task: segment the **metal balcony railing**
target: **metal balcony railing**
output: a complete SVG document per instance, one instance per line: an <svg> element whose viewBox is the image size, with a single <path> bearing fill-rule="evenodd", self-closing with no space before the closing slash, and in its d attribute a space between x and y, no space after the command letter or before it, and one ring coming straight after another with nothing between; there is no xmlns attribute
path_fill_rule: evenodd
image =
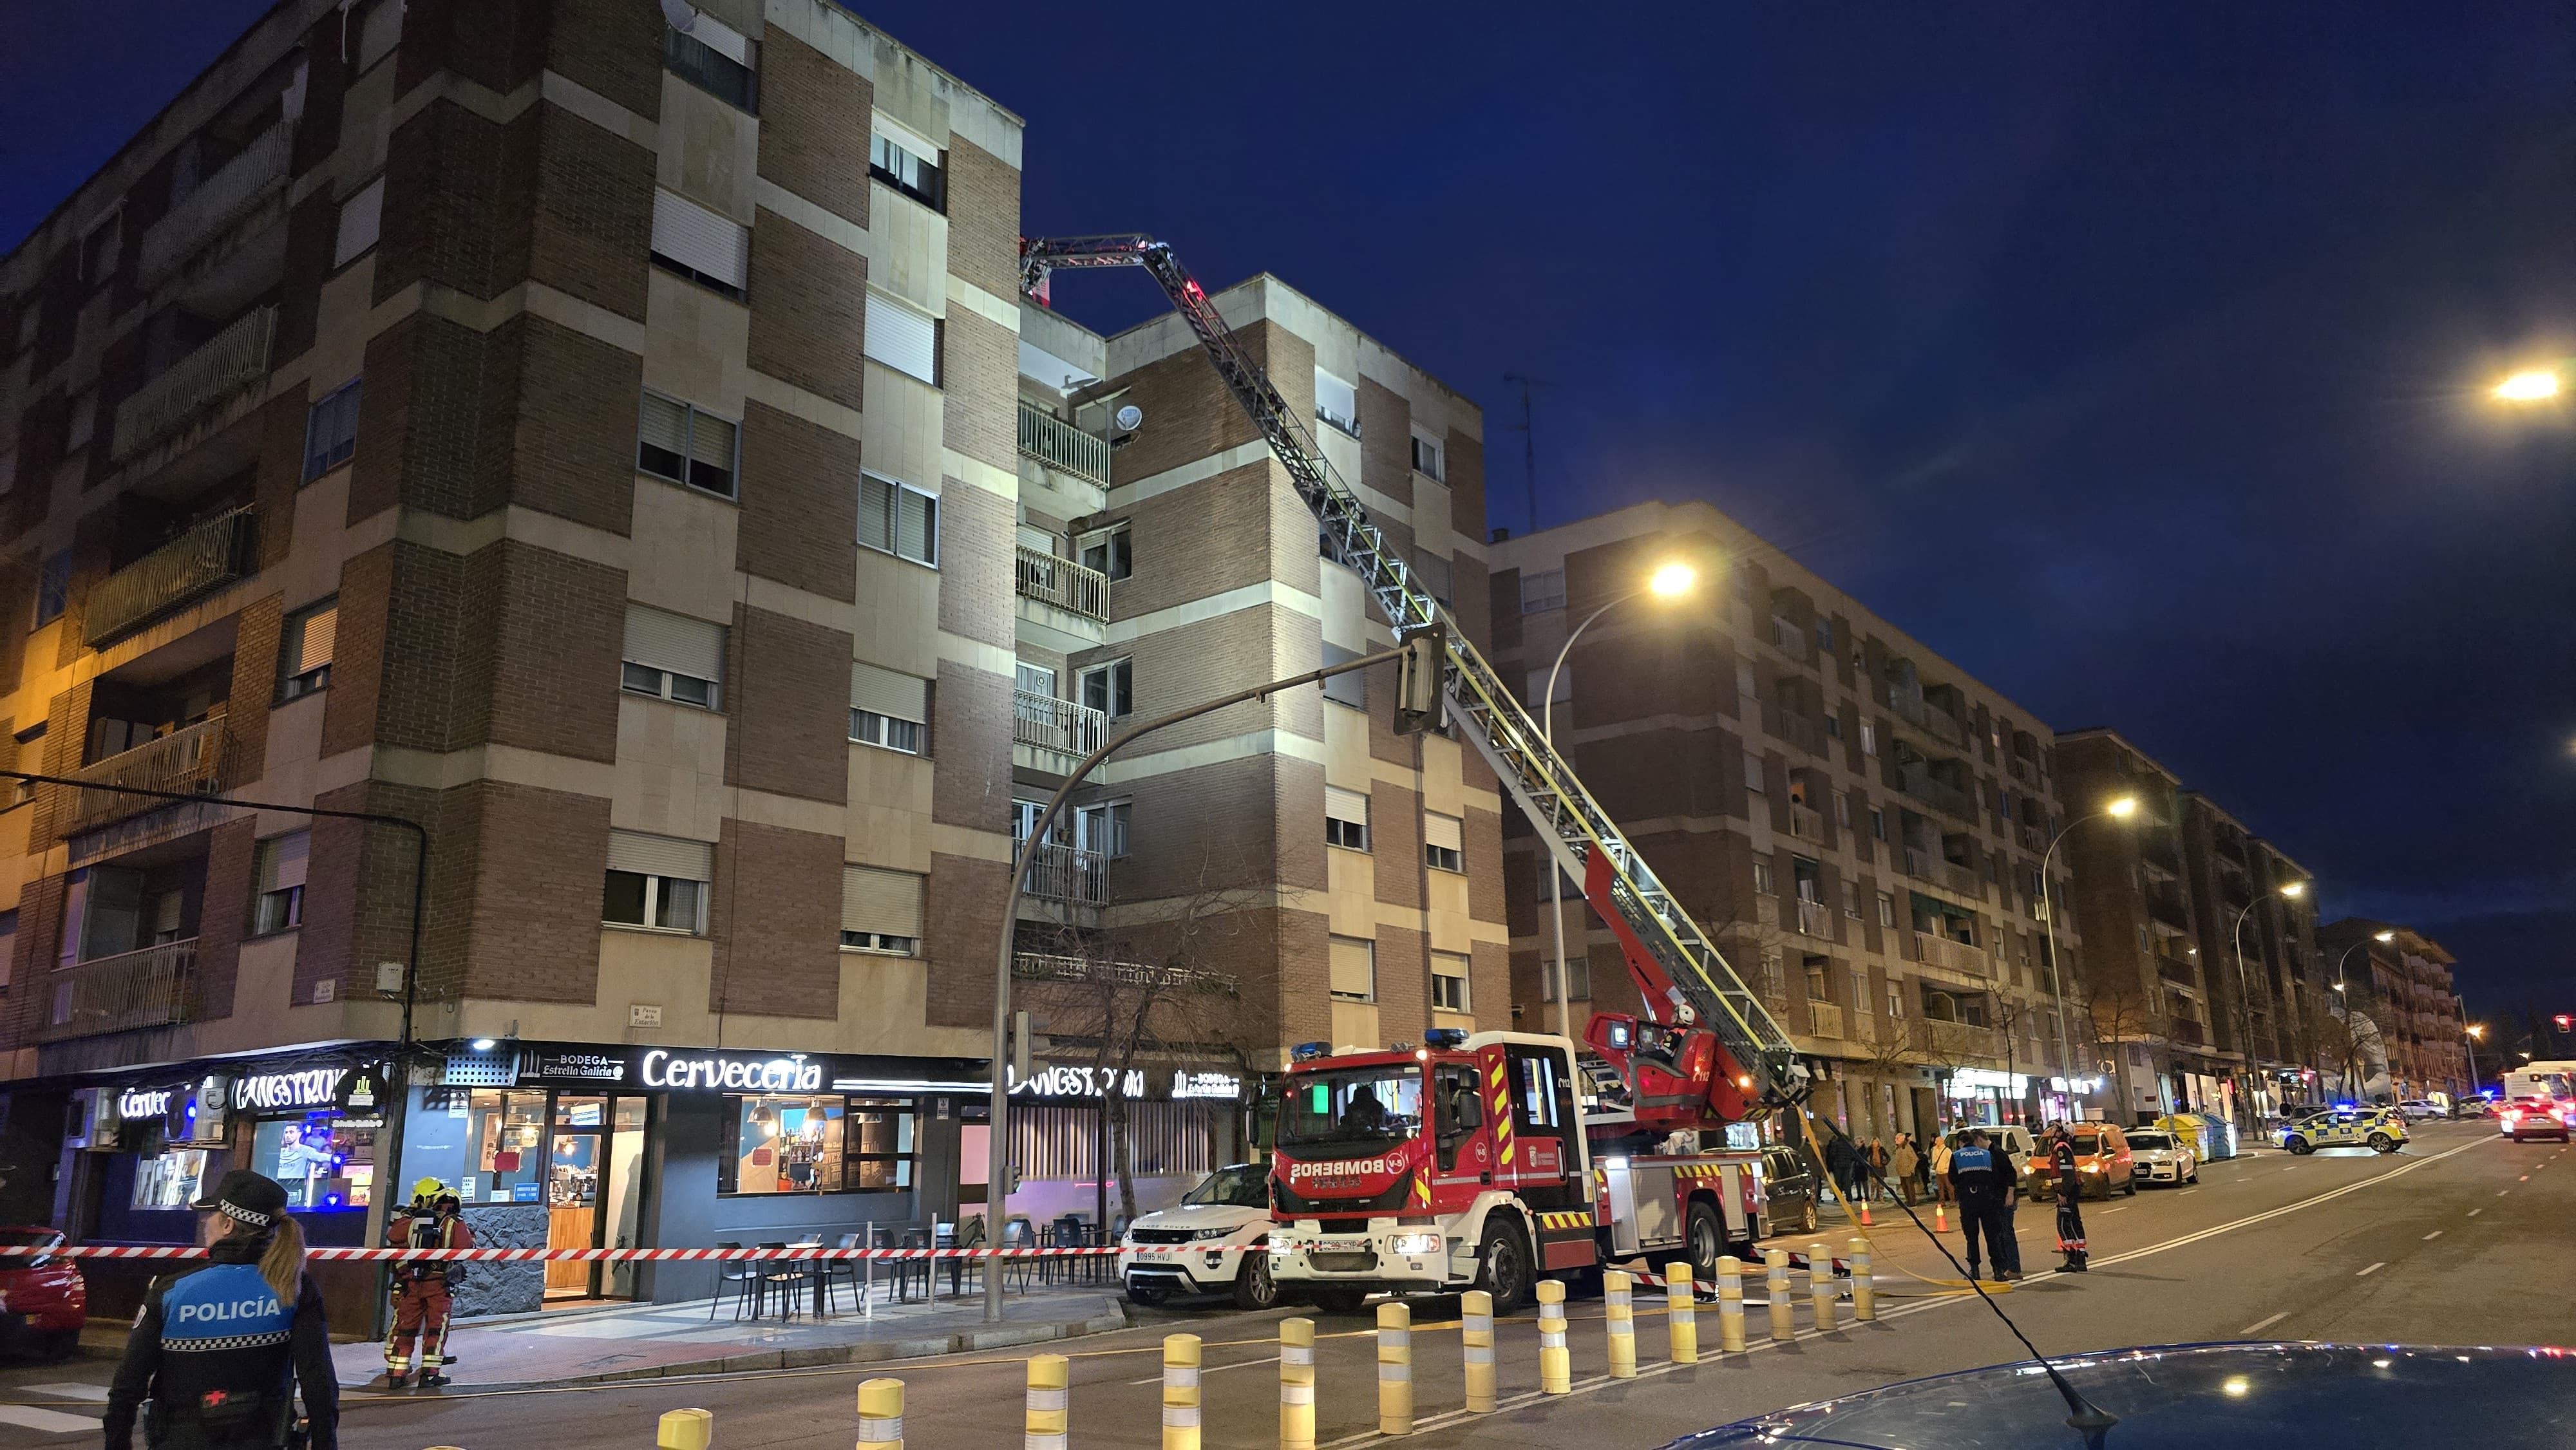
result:
<svg viewBox="0 0 2576 1450"><path fill-rule="evenodd" d="M1770 734L1811 755L1822 755L1824 751L1820 732L1814 721L1805 715L1771 704L1764 707L1764 724Z"/></svg>
<svg viewBox="0 0 2576 1450"><path fill-rule="evenodd" d="M252 568L255 514L245 506L210 519L98 582L85 598L82 620L85 642L94 648L202 595L244 576Z"/></svg>
<svg viewBox="0 0 2576 1450"><path fill-rule="evenodd" d="M1105 574L1061 557L1022 545L1017 548L1017 593L1103 623L1107 618L1109 581Z"/></svg>
<svg viewBox="0 0 2576 1450"><path fill-rule="evenodd" d="M120 460L177 430L198 416L267 376L278 310L273 304L248 312L123 401L115 416L113 455Z"/></svg>
<svg viewBox="0 0 2576 1450"><path fill-rule="evenodd" d="M47 1016L37 1031L40 1040L51 1041L181 1023L193 1017L197 939L192 938L83 962L52 974L52 995Z"/></svg>
<svg viewBox="0 0 2576 1450"><path fill-rule="evenodd" d="M147 284L169 274L256 204L286 183L295 127L292 120L280 120L189 193L145 233L138 255L139 277Z"/></svg>
<svg viewBox="0 0 2576 1450"><path fill-rule="evenodd" d="M2196 988L2198 984L2197 974L2187 962L2160 955L2157 959L2157 972L2162 979L2182 986Z"/></svg>
<svg viewBox="0 0 2576 1450"><path fill-rule="evenodd" d="M1961 821L1974 824L1979 822L1978 808L1973 797L1959 788L1945 783L1919 767L1909 767L1900 771L1900 790Z"/></svg>
<svg viewBox="0 0 2576 1450"><path fill-rule="evenodd" d="M1973 1024L1935 1019L1926 1022L1933 1051L1946 1057L1992 1057L1996 1055L1995 1035L1991 1029Z"/></svg>
<svg viewBox="0 0 2576 1450"><path fill-rule="evenodd" d="M1844 1013L1840 1005L1811 999L1807 1004L1813 1025L1813 1036L1839 1039L1845 1036Z"/></svg>
<svg viewBox="0 0 2576 1450"><path fill-rule="evenodd" d="M1802 662L1809 658L1807 636L1794 622L1775 615L1772 620L1772 643L1781 653Z"/></svg>
<svg viewBox="0 0 2576 1450"><path fill-rule="evenodd" d="M2168 1023L2166 1037L2173 1043L2197 1047L2206 1045L2208 1038L2202 1023L2194 1020L2176 1018Z"/></svg>
<svg viewBox="0 0 2576 1450"><path fill-rule="evenodd" d="M1800 898L1795 903L1795 925L1800 934L1830 940L1833 933L1831 913L1824 903Z"/></svg>
<svg viewBox="0 0 2576 1450"><path fill-rule="evenodd" d="M1900 718L1919 727L1923 725L1928 706L1919 690L1908 690L1896 684L1887 684L1885 695L1891 711Z"/></svg>
<svg viewBox="0 0 2576 1450"><path fill-rule="evenodd" d="M196 724L84 767L72 774L86 786L72 790L75 798L62 825L67 835L80 833L172 804L160 798L122 793L114 787L130 787L187 794L212 794L220 789L228 739L225 720L219 717Z"/></svg>
<svg viewBox="0 0 2576 1450"><path fill-rule="evenodd" d="M1100 710L1043 694L1022 690L1014 692L1013 740L1018 743L1077 756L1089 755L1107 740L1108 717Z"/></svg>
<svg viewBox="0 0 2576 1450"><path fill-rule="evenodd" d="M1066 954L1019 952L1014 956L1013 975L1022 980L1059 981L1153 990L1184 990L1231 996L1238 993L1238 978L1232 973L1208 969L1104 960Z"/></svg>
<svg viewBox="0 0 2576 1450"><path fill-rule="evenodd" d="M1983 979L1992 975L1988 954L1978 947L1933 933L1919 931L1914 934L1917 947L1917 959L1924 964Z"/></svg>
<svg viewBox="0 0 2576 1450"><path fill-rule="evenodd" d="M1789 808L1792 835L1800 839L1820 842L1823 838L1822 816L1816 811L1792 802Z"/></svg>
<svg viewBox="0 0 2576 1450"><path fill-rule="evenodd" d="M1109 481L1111 449L1107 440L1086 432L1046 412L1023 403L1018 406L1018 452L1041 463L1105 487Z"/></svg>
<svg viewBox="0 0 2576 1450"><path fill-rule="evenodd" d="M1041 899L1090 906L1107 905L1106 859L1099 851L1052 842L1040 842L1033 848L1023 841L1018 849L1026 853L1029 864L1025 894Z"/></svg>

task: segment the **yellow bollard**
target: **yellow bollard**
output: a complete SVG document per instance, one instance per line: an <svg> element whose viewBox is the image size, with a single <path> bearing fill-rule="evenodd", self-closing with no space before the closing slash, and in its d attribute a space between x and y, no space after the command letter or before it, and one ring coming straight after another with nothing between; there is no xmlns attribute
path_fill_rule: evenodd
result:
<svg viewBox="0 0 2576 1450"><path fill-rule="evenodd" d="M1636 1359L1631 1275L1621 1270L1605 1270L1603 1276L1605 1319L1608 1336L1609 1376L1616 1379L1636 1378Z"/></svg>
<svg viewBox="0 0 2576 1450"><path fill-rule="evenodd" d="M1870 1244L1867 1238L1855 1238L1850 1241L1849 1253L1854 1318L1856 1322L1872 1322L1876 1318L1874 1304L1874 1274Z"/></svg>
<svg viewBox="0 0 2576 1450"><path fill-rule="evenodd" d="M1387 1436L1411 1435L1414 1426L1409 1307L1398 1300L1378 1305L1376 1340L1380 1433Z"/></svg>
<svg viewBox="0 0 2576 1450"><path fill-rule="evenodd" d="M858 1450L903 1450L904 1381L892 1378L866 1380L857 1388Z"/></svg>
<svg viewBox="0 0 2576 1450"><path fill-rule="evenodd" d="M1831 1253L1827 1245L1819 1240L1809 1246L1808 1267L1809 1288L1815 1327L1820 1332L1832 1332L1836 1327L1838 1290L1833 1269Z"/></svg>
<svg viewBox="0 0 2576 1450"><path fill-rule="evenodd" d="M1201 1377L1202 1341L1198 1335L1174 1334L1163 1339L1162 1402L1162 1450L1201 1450Z"/></svg>
<svg viewBox="0 0 2576 1450"><path fill-rule="evenodd" d="M1068 1362L1064 1355L1036 1355L1027 1361L1024 1433L1024 1450L1066 1450L1069 1435Z"/></svg>
<svg viewBox="0 0 2576 1450"><path fill-rule="evenodd" d="M1562 1282L1554 1279L1543 1279L1536 1286L1539 1316L1540 1386L1542 1393L1554 1395L1569 1394L1571 1388L1570 1359L1566 1335L1565 1288Z"/></svg>
<svg viewBox="0 0 2576 1450"><path fill-rule="evenodd" d="M1280 1450L1315 1450L1315 1401L1314 1322L1305 1318L1284 1319L1280 1326Z"/></svg>
<svg viewBox="0 0 2576 1450"><path fill-rule="evenodd" d="M1699 1358L1695 1316L1694 1288L1691 1265L1685 1260L1668 1264L1666 1271L1667 1315L1670 1359L1677 1364L1696 1364Z"/></svg>
<svg viewBox="0 0 2576 1450"><path fill-rule="evenodd" d="M1741 1261L1732 1256L1722 1256L1718 1265L1721 1353L1743 1353L1747 1348Z"/></svg>
<svg viewBox="0 0 2576 1450"><path fill-rule="evenodd" d="M1469 1291L1462 1296L1461 1319L1466 1407L1470 1413L1491 1413L1495 1408L1495 1345L1492 1297L1486 1291Z"/></svg>
<svg viewBox="0 0 2576 1450"><path fill-rule="evenodd" d="M1771 1335L1775 1341L1785 1341L1795 1338L1794 1311L1790 1296L1789 1262L1786 1250L1773 1249L1766 1252L1766 1283Z"/></svg>
<svg viewBox="0 0 2576 1450"><path fill-rule="evenodd" d="M700 1407L668 1411L659 1418L656 1450L708 1450L711 1438L711 1412Z"/></svg>

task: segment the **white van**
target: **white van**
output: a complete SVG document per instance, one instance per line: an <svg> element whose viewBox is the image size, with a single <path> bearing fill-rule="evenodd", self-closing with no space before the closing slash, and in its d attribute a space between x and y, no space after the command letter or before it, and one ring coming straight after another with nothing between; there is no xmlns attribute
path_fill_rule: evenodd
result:
<svg viewBox="0 0 2576 1450"><path fill-rule="evenodd" d="M1983 1131L1990 1145L2007 1153L2015 1162L2017 1188L2027 1198L2034 1165L2040 1155L2030 1130L2018 1123L1954 1129L1943 1136L1943 1142L1955 1152L1970 1131Z"/></svg>

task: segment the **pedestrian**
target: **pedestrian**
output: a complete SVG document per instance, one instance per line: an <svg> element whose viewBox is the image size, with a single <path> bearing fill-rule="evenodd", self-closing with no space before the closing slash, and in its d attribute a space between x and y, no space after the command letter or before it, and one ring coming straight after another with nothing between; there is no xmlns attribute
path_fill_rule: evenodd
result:
<svg viewBox="0 0 2576 1450"><path fill-rule="evenodd" d="M1851 1194L1855 1153L1848 1136L1835 1131L1829 1138L1824 1151L1826 1169L1838 1193L1847 1200Z"/></svg>
<svg viewBox="0 0 2576 1450"><path fill-rule="evenodd" d="M1901 1192L1904 1202L1909 1208L1917 1202L1917 1178L1921 1168L1921 1157L1910 1134L1899 1132L1889 1165L1896 1186Z"/></svg>
<svg viewBox="0 0 2576 1450"><path fill-rule="evenodd" d="M445 1346L452 1310L452 1291L464 1268L455 1261L409 1260L396 1262L393 1275L397 1288L395 1312L384 1350L389 1388L404 1388L410 1376L415 1342L419 1345L419 1384L426 1389L447 1383ZM394 1246L421 1249L472 1249L476 1244L470 1228L462 1221L460 1199L442 1188L417 1198L401 1229L388 1229Z"/></svg>
<svg viewBox="0 0 2576 1450"><path fill-rule="evenodd" d="M1883 1190L1889 1162L1889 1151L1883 1140L1874 1135L1865 1149L1866 1170L1863 1182L1863 1200L1878 1196ZM1892 1190L1886 1194L1892 1199Z"/></svg>
<svg viewBox="0 0 2576 1450"><path fill-rule="evenodd" d="M1955 1150L1948 1133L1935 1136L1927 1166L1939 1201L1946 1204L1954 1200L1954 1193L1949 1174Z"/></svg>
<svg viewBox="0 0 2576 1450"><path fill-rule="evenodd" d="M311 1450L336 1450L337 1384L321 1293L305 1269L302 1227L287 1213L288 1190L254 1171L235 1169L222 1176L212 1200L194 1205L207 1215L201 1231L208 1261L151 1282L110 1390L103 1425L105 1450L130 1450L139 1408L148 1398L152 1407L144 1425L146 1446L208 1450L277 1450L296 1431L296 1390L302 1388L305 1445Z"/></svg>
<svg viewBox="0 0 2576 1450"><path fill-rule="evenodd" d="M2013 1220L2016 1182L2015 1170L2008 1152L1990 1146L1984 1129L1969 1129L1962 1144L1952 1153L1948 1176L1960 1204L1969 1278L1978 1277L1980 1235L1984 1238L1999 1280L2009 1282L2022 1277Z"/></svg>
<svg viewBox="0 0 2576 1450"><path fill-rule="evenodd" d="M2051 1173L2055 1180L2057 1199L2056 1233L2059 1250L2064 1257L2060 1272L2088 1273L2086 1236L2081 1214L2081 1186L2075 1146L2067 1125L2061 1122L2054 1133L2050 1151Z"/></svg>

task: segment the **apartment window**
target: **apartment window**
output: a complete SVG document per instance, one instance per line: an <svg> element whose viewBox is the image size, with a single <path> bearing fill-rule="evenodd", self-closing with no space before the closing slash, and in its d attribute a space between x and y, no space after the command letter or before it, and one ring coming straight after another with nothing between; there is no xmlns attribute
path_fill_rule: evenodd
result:
<svg viewBox="0 0 2576 1450"><path fill-rule="evenodd" d="M46 557L41 565L35 620L36 627L41 627L60 617L66 611L72 566L72 555L66 549Z"/></svg>
<svg viewBox="0 0 2576 1450"><path fill-rule="evenodd" d="M1532 670L1526 682L1527 704L1532 711L1543 711L1549 704L1570 702L1574 669L1569 665L1552 665L1547 672Z"/></svg>
<svg viewBox="0 0 2576 1450"><path fill-rule="evenodd" d="M1318 367L1315 372L1316 413L1319 419L1353 437L1361 435L1357 412L1355 387Z"/></svg>
<svg viewBox="0 0 2576 1450"><path fill-rule="evenodd" d="M1132 661L1124 659L1086 668L1077 674L1081 703L1115 718L1131 714L1133 708L1132 685Z"/></svg>
<svg viewBox="0 0 2576 1450"><path fill-rule="evenodd" d="M840 945L849 949L907 956L917 955L922 931L923 909L923 878L916 874L845 864Z"/></svg>
<svg viewBox="0 0 2576 1450"><path fill-rule="evenodd" d="M1764 762L1760 755L1747 751L1744 756L1745 782L1748 791L1756 794L1765 793L1764 772Z"/></svg>
<svg viewBox="0 0 2576 1450"><path fill-rule="evenodd" d="M1835 639L1833 626L1830 620L1821 618L1816 621L1815 634L1820 656L1829 660L1834 647Z"/></svg>
<svg viewBox="0 0 2576 1450"><path fill-rule="evenodd" d="M757 44L704 12L698 10L688 31L666 27L665 66L671 74L747 113L758 115Z"/></svg>
<svg viewBox="0 0 2576 1450"><path fill-rule="evenodd" d="M354 453L361 391L360 381L352 380L312 405L309 412L303 477L308 483L348 461Z"/></svg>
<svg viewBox="0 0 2576 1450"><path fill-rule="evenodd" d="M863 473L859 481L857 540L859 545L935 568L939 561L939 501L937 496L876 475Z"/></svg>
<svg viewBox="0 0 2576 1450"><path fill-rule="evenodd" d="M286 617L281 629L279 701L289 701L328 687L336 642L337 599L300 610Z"/></svg>
<svg viewBox="0 0 2576 1450"><path fill-rule="evenodd" d="M1363 852L1369 851L1368 821L1370 797L1366 794L1328 785L1325 792L1326 832L1328 846Z"/></svg>
<svg viewBox="0 0 2576 1450"><path fill-rule="evenodd" d="M1739 659L1737 663L1737 681L1741 698L1747 701L1758 700L1757 680L1749 662Z"/></svg>
<svg viewBox="0 0 2576 1450"><path fill-rule="evenodd" d="M1828 711L1823 718L1824 733L1828 738L1839 740L1842 736L1841 720L1838 713Z"/></svg>
<svg viewBox="0 0 2576 1450"><path fill-rule="evenodd" d="M257 842L255 864L255 898L252 929L254 935L267 935L300 926L309 855L309 831L295 831Z"/></svg>
<svg viewBox="0 0 2576 1450"><path fill-rule="evenodd" d="M712 844L618 830L611 830L603 902L603 923L701 935L706 929L707 886L712 876Z"/></svg>
<svg viewBox="0 0 2576 1450"><path fill-rule="evenodd" d="M1131 533L1128 524L1121 523L1111 528L1084 535L1079 543L1079 562L1114 581L1128 579L1132 573Z"/></svg>
<svg viewBox="0 0 2576 1450"><path fill-rule="evenodd" d="M1844 828L1850 828L1852 820L1849 795L1845 793L1833 793L1835 817L1838 825Z"/></svg>
<svg viewBox="0 0 2576 1450"><path fill-rule="evenodd" d="M1879 925L1883 928L1893 929L1897 925L1895 900L1891 892L1879 892L1876 896Z"/></svg>
<svg viewBox="0 0 2576 1450"><path fill-rule="evenodd" d="M1074 813L1076 846L1109 859L1125 858L1129 854L1132 802L1121 800L1078 807Z"/></svg>
<svg viewBox="0 0 2576 1450"><path fill-rule="evenodd" d="M1433 554L1426 550L1416 549L1412 563L1415 576L1434 599L1445 605L1454 603L1453 564L1449 558Z"/></svg>
<svg viewBox="0 0 2576 1450"><path fill-rule="evenodd" d="M1321 682L1323 697L1330 701L1357 709L1366 709L1365 672L1356 670L1343 674L1329 677ZM1321 661L1324 666L1330 667L1349 663L1361 657L1360 653L1325 641L1321 647Z"/></svg>
<svg viewBox="0 0 2576 1450"><path fill-rule="evenodd" d="M1411 437L1412 463L1413 470L1435 481L1445 482L1445 457L1442 443L1415 432Z"/></svg>
<svg viewBox="0 0 2576 1450"><path fill-rule="evenodd" d="M621 684L626 691L712 710L721 708L721 684L726 643L726 626L633 603L628 604Z"/></svg>
<svg viewBox="0 0 2576 1450"><path fill-rule="evenodd" d="M941 384L939 326L931 315L872 290L866 296L863 346L865 357L934 387Z"/></svg>
<svg viewBox="0 0 2576 1450"><path fill-rule="evenodd" d="M1564 572L1561 568L1523 573L1520 582L1520 606L1523 615L1564 608L1566 601Z"/></svg>
<svg viewBox="0 0 2576 1450"><path fill-rule="evenodd" d="M739 426L689 404L647 391L641 397L637 470L723 497L735 498L739 458Z"/></svg>
<svg viewBox="0 0 2576 1450"><path fill-rule="evenodd" d="M1374 941L1333 935L1329 940L1329 988L1331 996L1337 999L1366 1002L1374 1000Z"/></svg>
<svg viewBox="0 0 2576 1450"><path fill-rule="evenodd" d="M344 266L377 246L380 238L384 179L381 175L342 202L338 214L333 267Z"/></svg>
<svg viewBox="0 0 2576 1450"><path fill-rule="evenodd" d="M1589 985L1589 961L1581 954L1570 954L1565 963L1568 998L1579 1001L1589 1000L1591 995ZM1554 956L1542 957L1539 967L1542 1000L1548 1002L1556 1001L1556 964Z"/></svg>
<svg viewBox="0 0 2576 1450"><path fill-rule="evenodd" d="M1979 853L1981 857L1982 873L1985 880L1991 882L1999 882L1998 858L1990 854Z"/></svg>
<svg viewBox="0 0 2576 1450"><path fill-rule="evenodd" d="M656 190L649 252L653 264L739 302L747 295L749 227L667 190Z"/></svg>
<svg viewBox="0 0 2576 1450"><path fill-rule="evenodd" d="M1763 947L1760 954L1761 989L1766 998L1776 1001L1785 1000L1785 974L1783 953L1779 947Z"/></svg>
<svg viewBox="0 0 2576 1450"><path fill-rule="evenodd" d="M84 237L81 252L82 276L93 288L104 282L114 273L121 252L122 234L122 214L121 207Z"/></svg>
<svg viewBox="0 0 2576 1450"><path fill-rule="evenodd" d="M2150 950L2150 943L2148 929L2144 924L2139 924L2135 927L2139 949L2142 953Z"/></svg>
<svg viewBox="0 0 2576 1450"><path fill-rule="evenodd" d="M1840 882L1843 914L1849 919L1860 920L1862 916L1857 884L1849 881Z"/></svg>
<svg viewBox="0 0 2576 1450"><path fill-rule="evenodd" d="M1425 860L1428 867L1451 872L1463 872L1462 821L1458 817L1426 812L1424 818Z"/></svg>
<svg viewBox="0 0 2576 1450"><path fill-rule="evenodd" d="M1753 861L1754 886L1757 894L1769 896L1776 895L1776 884L1773 865L1767 858L1757 856Z"/></svg>
<svg viewBox="0 0 2576 1450"><path fill-rule="evenodd" d="M1862 722L1860 726L1860 736L1862 752L1865 756L1877 756L1877 747L1874 726L1871 722Z"/></svg>
<svg viewBox="0 0 2576 1450"><path fill-rule="evenodd" d="M849 738L854 741L917 755L927 753L929 681L853 660L851 678Z"/></svg>
<svg viewBox="0 0 2576 1450"><path fill-rule="evenodd" d="M872 135L870 170L871 177L935 210L944 210L945 201L943 153L917 139L908 137L899 140L881 130Z"/></svg>
<svg viewBox="0 0 2576 1450"><path fill-rule="evenodd" d="M1811 962L1805 968L1805 978L1808 999L1812 1002L1831 1004L1834 1000L1831 993L1831 984L1829 972L1825 966Z"/></svg>
<svg viewBox="0 0 2576 1450"><path fill-rule="evenodd" d="M1905 998L1902 986L1899 982L1888 982L1886 990L1886 1015L1892 1020L1902 1020L1905 1015Z"/></svg>
<svg viewBox="0 0 2576 1450"><path fill-rule="evenodd" d="M1887 839L1884 809L1873 807L1869 811L1869 815L1872 839L1883 842Z"/></svg>
<svg viewBox="0 0 2576 1450"><path fill-rule="evenodd" d="M1469 990L1469 957L1464 954L1434 951L1430 954L1431 966L1431 1005L1434 1010L1465 1014L1471 1010Z"/></svg>

